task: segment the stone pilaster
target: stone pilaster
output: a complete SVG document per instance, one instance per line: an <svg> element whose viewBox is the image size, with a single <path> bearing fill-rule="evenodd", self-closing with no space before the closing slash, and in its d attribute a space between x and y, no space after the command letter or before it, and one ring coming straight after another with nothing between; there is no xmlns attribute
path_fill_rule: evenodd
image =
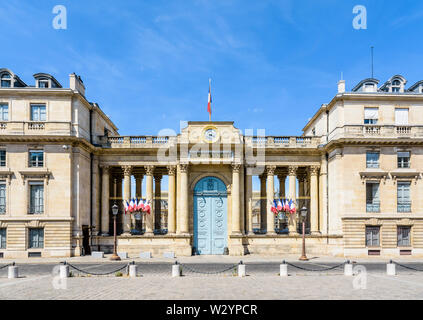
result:
<svg viewBox="0 0 423 320"><path fill-rule="evenodd" d="M109 209L110 203L110 178L109 174L111 169L107 166L102 166L102 195L101 204L102 202L101 211L101 233L104 237L109 235L110 211L109 213L110 207Z"/></svg>
<svg viewBox="0 0 423 320"><path fill-rule="evenodd" d="M154 217L155 225L155 229L160 230L161 228L161 185L162 175L158 174L154 174L155 188L155 201L154 199L155 207L154 213L155 219Z"/></svg>
<svg viewBox="0 0 423 320"><path fill-rule="evenodd" d="M168 171L168 225L168 233L171 234L175 234L176 230L176 192L175 183L176 167L174 166L169 166L167 167Z"/></svg>
<svg viewBox="0 0 423 320"><path fill-rule="evenodd" d="M310 194L311 198L310 205L310 215L311 229L311 233L318 233L319 231L319 219L318 214L319 216L318 207L318 179L319 167L317 166L311 166L310 169Z"/></svg>
<svg viewBox="0 0 423 320"><path fill-rule="evenodd" d="M237 235L241 234L241 227L240 204L240 174L241 164L232 164L232 187L231 191L232 207L232 234Z"/></svg>
<svg viewBox="0 0 423 320"><path fill-rule="evenodd" d="M146 201L150 201L150 208L151 206L150 214L146 213L146 219L145 217L146 227L145 235L153 235L154 219L154 213L153 192L153 182L154 166L150 165L149 166L145 166L146 174Z"/></svg>
<svg viewBox="0 0 423 320"><path fill-rule="evenodd" d="M124 197L123 195L124 200L129 202L131 198L131 182L132 166L127 165L123 166L122 165L122 169L124 174ZM131 227L131 215L128 211L128 213L123 215L123 234L126 235L130 235Z"/></svg>
<svg viewBox="0 0 423 320"><path fill-rule="evenodd" d="M266 229L267 224L266 207L267 207L266 200L267 199L266 192L266 174L263 174L259 176L260 182L260 227L261 231L265 231Z"/></svg>
<svg viewBox="0 0 423 320"><path fill-rule="evenodd" d="M290 166L288 167L289 187L289 198L296 203L296 176L298 168L298 166ZM290 235L294 235L297 234L297 214L290 214L289 217L289 226L288 226Z"/></svg>
<svg viewBox="0 0 423 320"><path fill-rule="evenodd" d="M253 226L252 222L253 218L253 201L252 174L252 169L251 167L247 167L246 174L246 179L245 183L246 189L245 194L246 194L245 198L246 204L246 231L247 235L253 233Z"/></svg>
<svg viewBox="0 0 423 320"><path fill-rule="evenodd" d="M178 213L177 234L189 234L189 211L188 207L189 199L188 180L189 164L180 164L181 180L181 192L180 199L181 203L180 207L181 213Z"/></svg>
<svg viewBox="0 0 423 320"><path fill-rule="evenodd" d="M270 235L274 235L275 233L275 216L273 212L271 210L272 204L274 200L274 178L276 166L268 166L266 167L267 175L267 207L266 211L267 219L267 234Z"/></svg>

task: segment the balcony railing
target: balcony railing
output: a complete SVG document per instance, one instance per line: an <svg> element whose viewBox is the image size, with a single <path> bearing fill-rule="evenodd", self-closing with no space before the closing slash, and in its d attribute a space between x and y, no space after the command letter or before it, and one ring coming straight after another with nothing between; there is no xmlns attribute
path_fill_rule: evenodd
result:
<svg viewBox="0 0 423 320"><path fill-rule="evenodd" d="M8 121L6 122L0 122L0 134L11 135L72 135L73 131L72 130L71 122L48 121L44 122L22 121Z"/></svg>
<svg viewBox="0 0 423 320"><path fill-rule="evenodd" d="M378 202L374 202L372 203L367 203L366 206L366 211L370 213L379 213L380 211L380 203Z"/></svg>
<svg viewBox="0 0 423 320"><path fill-rule="evenodd" d="M301 147L299 148L309 147L316 148L320 143L320 137L297 137L275 136L260 137L258 136L246 136L245 139L246 145L250 144L254 146L277 147L276 148L280 147L287 148L287 147L296 148Z"/></svg>
<svg viewBox="0 0 423 320"><path fill-rule="evenodd" d="M385 138L410 137L408 138L418 137L423 138L423 126L407 126L385 125L345 125L344 127L340 127L334 130L330 135L329 139L349 138L362 137L366 137L370 138L375 137Z"/></svg>
<svg viewBox="0 0 423 320"><path fill-rule="evenodd" d="M410 213L411 211L411 203L410 201L406 201L404 202L399 202L397 206L397 209L399 213Z"/></svg>
<svg viewBox="0 0 423 320"><path fill-rule="evenodd" d="M115 137L108 137L108 144L113 148L158 148L166 145L175 139L177 137L161 136L117 136Z"/></svg>

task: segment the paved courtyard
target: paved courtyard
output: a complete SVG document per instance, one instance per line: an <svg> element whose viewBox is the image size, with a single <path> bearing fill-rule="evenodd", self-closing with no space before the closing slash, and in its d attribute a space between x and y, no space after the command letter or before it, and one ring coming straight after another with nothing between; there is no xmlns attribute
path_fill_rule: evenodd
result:
<svg viewBox="0 0 423 320"><path fill-rule="evenodd" d="M190 299L195 300L210 299L214 300L263 299L279 300L294 299L423 299L423 273L403 268L397 266L398 276L386 276L386 262L373 260L357 261L357 265L363 266L367 272L351 277L343 276L343 266L330 270L325 269L335 267L344 261L343 259L333 259L329 261L313 261L302 263L292 260L293 265L300 267L288 266L289 277L278 277L280 260L272 259L254 259L248 256L245 260L247 271L247 277L239 279L231 266L240 259L234 258L199 258L181 259L184 277L176 278L171 277L172 260L154 259L148 261L134 260L138 267L138 278L128 278L124 268L122 277L117 277L113 271L123 267L132 260L110 263L107 259L93 260L88 258L67 260L83 273L71 267L72 277L63 282L51 272L59 261L47 260L43 262L28 260L17 263L21 277L17 279L7 279L7 269L0 270L0 299L68 299L75 300L108 299L122 300L127 299L153 300L160 299ZM400 262L423 271L423 263L409 260ZM98 276L86 274L86 273L110 273L110 275ZM213 272L226 270L218 275Z"/></svg>

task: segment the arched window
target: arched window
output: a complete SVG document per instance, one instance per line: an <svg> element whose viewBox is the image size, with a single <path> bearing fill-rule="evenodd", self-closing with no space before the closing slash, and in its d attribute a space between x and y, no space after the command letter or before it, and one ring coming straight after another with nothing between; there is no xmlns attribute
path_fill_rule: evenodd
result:
<svg viewBox="0 0 423 320"><path fill-rule="evenodd" d="M1 87L6 88L10 88L11 86L11 75L7 73L3 73L1 76Z"/></svg>
<svg viewBox="0 0 423 320"><path fill-rule="evenodd" d="M400 92L401 88L401 82L398 80L394 80L392 83L392 92Z"/></svg>

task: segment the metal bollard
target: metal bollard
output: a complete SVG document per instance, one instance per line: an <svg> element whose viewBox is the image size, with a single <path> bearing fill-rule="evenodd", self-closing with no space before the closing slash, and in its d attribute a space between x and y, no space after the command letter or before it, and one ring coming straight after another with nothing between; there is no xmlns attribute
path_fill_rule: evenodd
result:
<svg viewBox="0 0 423 320"><path fill-rule="evenodd" d="M137 276L137 264L136 266L134 262L131 262L133 263L129 265L129 276L132 278L136 278Z"/></svg>
<svg viewBox="0 0 423 320"><path fill-rule="evenodd" d="M238 266L238 277L245 277L246 275L246 267L244 263L243 265L243 261L240 261L239 265Z"/></svg>
<svg viewBox="0 0 423 320"><path fill-rule="evenodd" d="M390 276L395 276L396 274L396 267L392 260L389 261L391 262L387 264L387 275Z"/></svg>
<svg viewBox="0 0 423 320"><path fill-rule="evenodd" d="M8 268L8 278L10 279L14 278L18 278L19 276L18 269L17 265L16 267L14 261L11 267L10 265Z"/></svg>
<svg viewBox="0 0 423 320"><path fill-rule="evenodd" d="M181 275L181 270L180 266L177 261L176 261L174 265L172 265L172 277L180 277Z"/></svg>
<svg viewBox="0 0 423 320"><path fill-rule="evenodd" d="M65 262L64 264L59 266L59 274L60 278L68 278L69 276L69 267Z"/></svg>
<svg viewBox="0 0 423 320"><path fill-rule="evenodd" d="M288 275L288 266L284 260L280 266L280 276L283 277L287 277Z"/></svg>
<svg viewBox="0 0 423 320"><path fill-rule="evenodd" d="M348 260L345 265L344 268L344 275L347 276L353 276L353 266L350 262L349 260Z"/></svg>

